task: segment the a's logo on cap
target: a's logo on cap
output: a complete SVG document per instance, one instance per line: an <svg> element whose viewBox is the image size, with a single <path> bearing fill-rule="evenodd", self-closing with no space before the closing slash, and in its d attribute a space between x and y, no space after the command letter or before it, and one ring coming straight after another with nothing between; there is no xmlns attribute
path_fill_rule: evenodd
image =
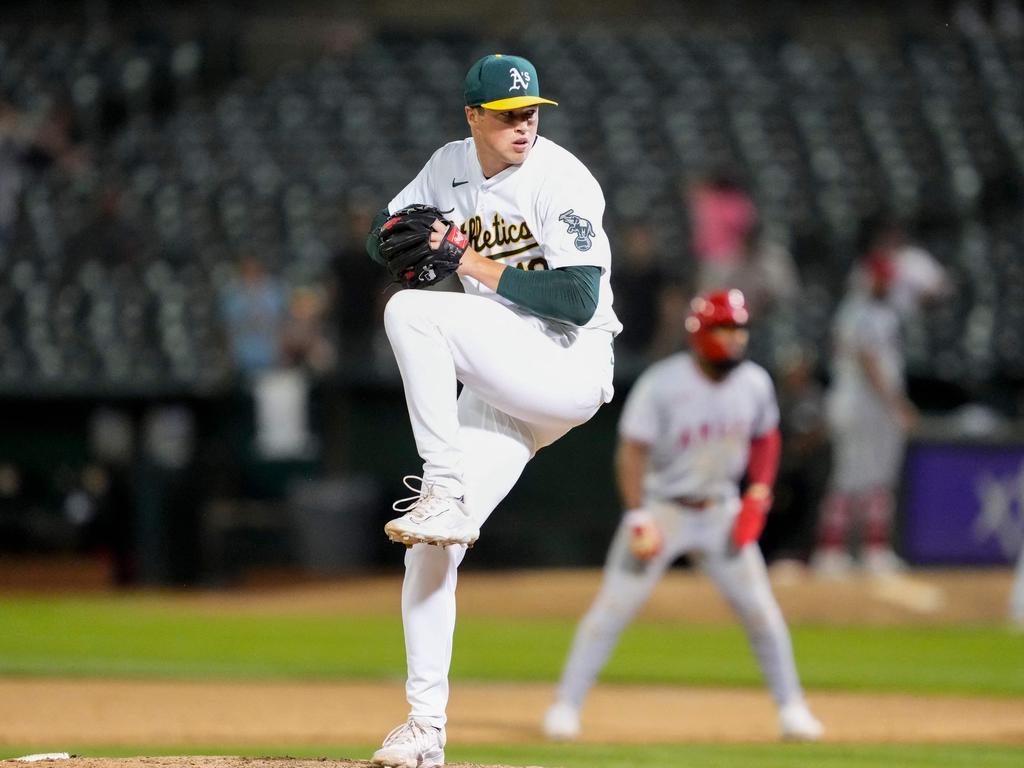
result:
<svg viewBox="0 0 1024 768"><path fill-rule="evenodd" d="M522 72L518 69L512 66L509 71L512 84L508 90L511 91L522 89L525 93L528 89L530 78L530 72Z"/></svg>

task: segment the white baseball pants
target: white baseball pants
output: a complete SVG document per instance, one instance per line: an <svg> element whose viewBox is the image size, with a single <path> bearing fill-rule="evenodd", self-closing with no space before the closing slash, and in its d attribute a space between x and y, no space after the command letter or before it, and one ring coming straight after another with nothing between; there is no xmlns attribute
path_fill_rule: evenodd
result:
<svg viewBox="0 0 1024 768"><path fill-rule="evenodd" d="M830 484L834 489L843 492L860 492L880 487L892 489L896 486L901 466L906 437L905 432L892 415L875 398L859 400L843 410L834 399L829 402L829 425L832 436L833 469Z"/></svg>
<svg viewBox="0 0 1024 768"><path fill-rule="evenodd" d="M619 525L607 558L601 589L592 606L580 623L559 686L559 698L579 708L614 649L622 632L639 611L670 564L685 552L697 555L700 564L742 621L758 663L778 707L803 701L788 628L771 590L763 557L756 543L749 544L733 556L729 554L728 543L733 521L739 509L739 501L735 500L703 510L690 510L669 501L646 506L656 519L665 539L665 545L657 556L646 562L638 561L629 550L630 531L626 525Z"/></svg>
<svg viewBox="0 0 1024 768"><path fill-rule="evenodd" d="M464 494L467 507L481 525L512 488L534 453L589 419L612 394L611 334L584 330L572 341L548 337L537 324L492 299L468 294L405 290L394 294L385 309L385 327L400 369L417 449L423 461L424 480L458 496ZM412 716L436 726L444 727L455 620L457 569L466 552L465 546L438 547L419 543L406 551L402 606L408 669L406 691ZM464 383L462 393L456 399L457 381Z"/></svg>

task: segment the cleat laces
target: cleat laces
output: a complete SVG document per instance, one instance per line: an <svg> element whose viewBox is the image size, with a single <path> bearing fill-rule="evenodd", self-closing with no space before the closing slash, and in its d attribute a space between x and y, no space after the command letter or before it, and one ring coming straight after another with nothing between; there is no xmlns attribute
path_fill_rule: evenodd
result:
<svg viewBox="0 0 1024 768"><path fill-rule="evenodd" d="M410 719L391 730L384 740L381 747L385 747L412 742L418 751L423 752L435 745L431 742L437 742L437 729L424 725L418 721Z"/></svg>
<svg viewBox="0 0 1024 768"><path fill-rule="evenodd" d="M407 516L414 522L421 523L448 511L451 507L452 497L438 494L433 484L428 483L421 477L413 475L408 475L403 478L403 483L409 490L414 491L416 495L397 500L391 505L394 511ZM413 481L418 481L419 487L414 486Z"/></svg>

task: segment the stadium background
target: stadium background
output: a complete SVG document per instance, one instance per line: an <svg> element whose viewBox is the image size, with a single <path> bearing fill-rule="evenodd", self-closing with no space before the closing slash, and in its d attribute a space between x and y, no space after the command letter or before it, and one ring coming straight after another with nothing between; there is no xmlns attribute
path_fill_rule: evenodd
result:
<svg viewBox="0 0 1024 768"><path fill-rule="evenodd" d="M6 601L5 674L133 674L85 643L47 654L18 631L59 634L62 614L104 627L102 601L70 605L51 591L84 590L104 595L110 586L235 587L240 595L322 576L358 586L369 572L397 579L402 554L378 533L401 475L418 467L397 376L376 331L385 282L361 251L366 218L412 176L435 147L464 134L459 89L467 63L487 52L510 50L530 57L561 106L544 112L541 132L577 153L600 180L609 202L605 225L619 249L639 224L651 231L656 264L654 273L686 291L696 267L682 193L688 180L723 166L736 172L757 206L761 228L791 253L799 278L799 296L768 313L754 336L753 356L777 375L797 351L825 383L829 324L870 220L896 215L951 274L954 293L916 318L907 330L910 395L927 415L911 452L954 446L969 464L993 455L1019 465L1024 413L1024 26L1017 2L829 2L595 3L394 3L5 2L0 25L0 582L9 596L38 589L54 614L39 620L28 597ZM618 349L617 402L539 456L491 522L466 569L597 566L619 512L608 467L621 398L644 363L682 340ZM308 432L282 445L261 441L256 388L233 354L227 295L244 260L259 262L288 305L284 390L308 393ZM966 666L1012 700L1024 692L1020 676L997 665L1021 651L1000 629L1008 571L944 572L889 601L881 619L866 608L865 626L916 623L931 594L970 593L928 619L937 638L966 624L995 644L975 647ZM1024 539L1022 501L1011 502L1001 539L975 560L961 552L913 564L1006 564ZM806 546L807 500L785 499L763 545L769 557ZM396 676L400 671L325 667L326 678ZM534 674L553 678L568 624ZM810 685L844 688L831 671L810 674ZM562 617L570 624L582 608L583 589ZM165 661L164 675L203 674ZM145 624L131 605L115 599L114 608ZM3 745L48 746L6 734ZM726 683L757 685L749 669ZM815 629L796 627L799 652ZM834 621L809 608L800 622ZM902 512L930 504L905 496Z"/></svg>
<svg viewBox="0 0 1024 768"><path fill-rule="evenodd" d="M5 444L0 499L7 549L111 546L126 557L124 581L202 581L243 562L303 557L329 567L330 554L304 551L302 529L331 523L329 507L348 509L341 523L306 540L347 539L332 566L378 564L386 553L366 496L391 497L398 475L416 468L397 377L377 320L386 285L360 249L365 218L408 179L437 145L463 133L458 91L465 63L484 51L515 48L532 56L566 106L545 112L544 133L578 153L601 180L609 202L606 225L620 252L637 224L651 231L655 265L620 262L622 310L637 329L655 327L653 282L691 286L695 265L682 189L702 172L730 167L750 190L763 231L793 255L800 291L764 319L755 335L753 356L776 373L794 348L808 356L819 379L826 379L829 322L857 253L864 224L881 215L899 216L949 272L955 292L907 328L911 396L930 416L948 416L967 403L988 406L997 421L1021 418L1024 374L1024 229L1020 228L1024 133L1019 77L1022 55L1017 4L847 3L784 3L750 17L754 4L645 4L643 18L624 22L618 5L589 4L587 24L577 4L527 4L509 16L497 3L449 4L444 12L411 11L403 4L96 3L7 6L3 36L5 119L0 382ZM490 526L496 546L480 545L478 563L592 564L599 560L606 532L617 514L610 474L586 469L607 464L619 399L591 424L542 455ZM233 353L225 309L235 269L244 258L260 261L291 304L281 317L293 339L283 362L311 386L310 441L270 456L258 448L251 381ZM624 337L618 346L620 394L647 360L682 343L671 327L659 346ZM569 520L584 536L547 535ZM342 481L295 490L303 477ZM176 444L167 456L146 446Z"/></svg>

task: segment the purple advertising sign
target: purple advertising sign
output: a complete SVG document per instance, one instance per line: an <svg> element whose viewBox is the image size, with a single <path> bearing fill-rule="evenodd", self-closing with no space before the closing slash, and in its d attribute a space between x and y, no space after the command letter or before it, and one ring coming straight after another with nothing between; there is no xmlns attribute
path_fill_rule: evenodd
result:
<svg viewBox="0 0 1024 768"><path fill-rule="evenodd" d="M1024 445L987 445L914 443L908 449L904 478L903 515L903 553L913 564L1006 564L1016 561L1024 541Z"/></svg>

